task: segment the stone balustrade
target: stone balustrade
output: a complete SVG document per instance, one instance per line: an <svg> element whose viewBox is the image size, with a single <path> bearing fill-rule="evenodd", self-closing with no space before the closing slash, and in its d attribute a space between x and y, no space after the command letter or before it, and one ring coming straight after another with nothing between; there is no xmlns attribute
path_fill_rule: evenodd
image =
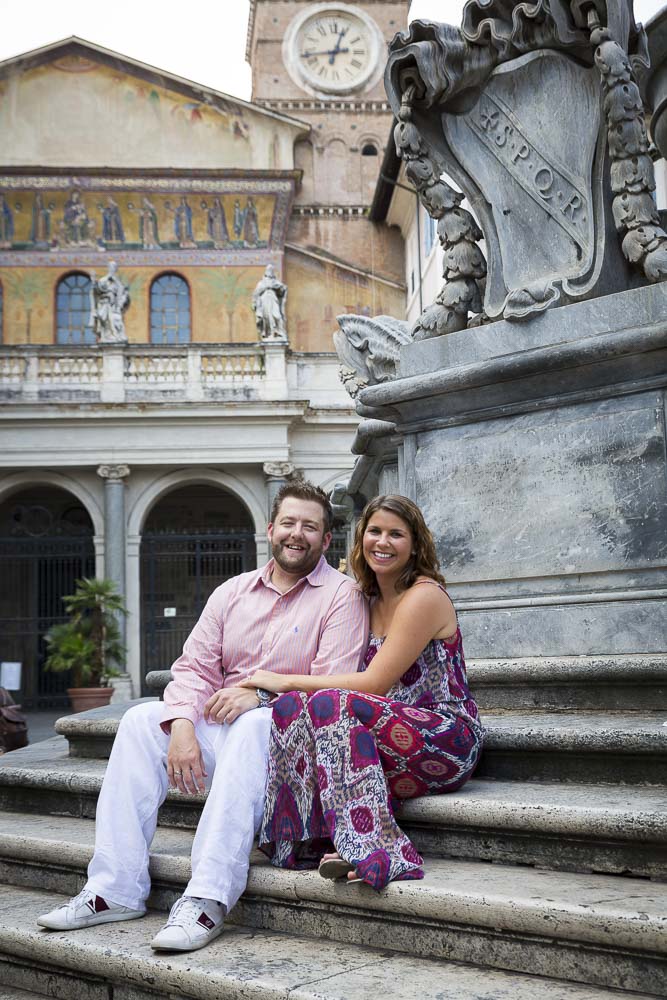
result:
<svg viewBox="0 0 667 1000"><path fill-rule="evenodd" d="M215 344L179 345L127 345L32 345L0 346L0 401L25 402L43 401L56 402L78 401L127 402L156 400L199 401L219 399L225 396L233 398L242 393L244 399L280 399L288 396L286 344L227 345Z"/></svg>

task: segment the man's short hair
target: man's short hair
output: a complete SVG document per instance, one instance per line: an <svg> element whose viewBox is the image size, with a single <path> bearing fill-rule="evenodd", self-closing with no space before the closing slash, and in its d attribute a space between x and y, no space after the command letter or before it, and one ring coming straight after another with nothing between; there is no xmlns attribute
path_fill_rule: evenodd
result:
<svg viewBox="0 0 667 1000"><path fill-rule="evenodd" d="M285 499L289 497L317 503L323 508L325 533L333 531L333 523L334 517L332 507L327 495L321 488L305 480L293 480L283 484L278 491L273 501L270 518L272 523L276 522L280 506Z"/></svg>

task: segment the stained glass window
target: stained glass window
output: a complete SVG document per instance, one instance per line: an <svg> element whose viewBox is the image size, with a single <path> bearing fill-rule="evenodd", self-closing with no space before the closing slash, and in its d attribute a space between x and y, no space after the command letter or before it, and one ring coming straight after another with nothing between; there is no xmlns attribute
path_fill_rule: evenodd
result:
<svg viewBox="0 0 667 1000"><path fill-rule="evenodd" d="M186 280L175 274L163 274L151 284L150 301L151 343L170 344L188 343L191 338L191 323L190 292Z"/></svg>
<svg viewBox="0 0 667 1000"><path fill-rule="evenodd" d="M91 287L91 280L87 275L79 273L72 273L60 280L57 287L56 300L56 341L60 344L94 344L96 341L90 321L91 305L90 295Z"/></svg>

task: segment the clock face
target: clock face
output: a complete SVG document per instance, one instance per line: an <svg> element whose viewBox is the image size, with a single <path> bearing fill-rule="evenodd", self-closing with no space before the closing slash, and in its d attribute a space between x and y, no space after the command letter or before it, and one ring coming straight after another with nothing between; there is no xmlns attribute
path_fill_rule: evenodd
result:
<svg viewBox="0 0 667 1000"><path fill-rule="evenodd" d="M298 20L291 41L291 57L304 85L316 91L339 93L359 88L367 81L378 65L378 32L370 18L353 8L342 5L323 4Z"/></svg>

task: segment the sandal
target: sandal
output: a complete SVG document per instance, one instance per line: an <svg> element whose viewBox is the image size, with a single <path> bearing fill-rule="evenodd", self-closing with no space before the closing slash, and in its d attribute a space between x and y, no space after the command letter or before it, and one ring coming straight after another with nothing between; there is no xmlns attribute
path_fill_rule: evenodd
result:
<svg viewBox="0 0 667 1000"><path fill-rule="evenodd" d="M326 879L334 880L346 878L347 874L355 870L353 865L341 858L337 857L324 859L320 863L318 869L319 874Z"/></svg>

